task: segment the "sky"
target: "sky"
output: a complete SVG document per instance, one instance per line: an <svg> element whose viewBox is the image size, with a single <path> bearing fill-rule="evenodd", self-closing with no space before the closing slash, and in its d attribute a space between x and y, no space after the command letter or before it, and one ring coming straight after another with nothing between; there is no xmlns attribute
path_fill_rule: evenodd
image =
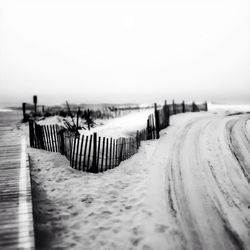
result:
<svg viewBox="0 0 250 250"><path fill-rule="evenodd" d="M13 102L32 102L32 95L37 94L39 102L45 104L57 104L62 103L66 100L76 103L97 103L150 102L168 100L205 100L235 102L250 102L249 96L250 90L250 0L155 0L95 1L58 0L26 1L0 0L0 102L4 103Z"/></svg>

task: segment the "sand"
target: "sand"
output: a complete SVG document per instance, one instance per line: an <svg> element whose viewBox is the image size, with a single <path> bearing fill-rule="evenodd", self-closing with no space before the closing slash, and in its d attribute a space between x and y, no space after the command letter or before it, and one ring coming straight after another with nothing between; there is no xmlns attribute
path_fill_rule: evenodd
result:
<svg viewBox="0 0 250 250"><path fill-rule="evenodd" d="M29 149L33 190L35 225L38 249L146 249L249 249L250 242L249 237L250 232L249 213L250 201L249 194L250 190L249 179L250 174L249 163L250 146L249 141L249 114L237 114L238 108L221 111L215 110L209 112L189 113L176 115L171 117L171 126L161 132L161 138L157 140L144 142L138 153L122 163L119 167L103 173L95 174L80 172L71 168L65 157L57 153L52 153L41 150ZM124 131L124 127L117 130ZM118 127L124 123L120 122Z"/></svg>

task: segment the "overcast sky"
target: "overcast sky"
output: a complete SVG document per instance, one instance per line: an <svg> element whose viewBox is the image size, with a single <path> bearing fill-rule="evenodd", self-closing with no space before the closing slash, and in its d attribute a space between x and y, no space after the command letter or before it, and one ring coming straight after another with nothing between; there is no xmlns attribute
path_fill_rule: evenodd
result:
<svg viewBox="0 0 250 250"><path fill-rule="evenodd" d="M249 101L250 85L250 0L168 0L162 1L154 0L94 1L57 0L25 1L0 0L0 102L25 101L31 101L32 94L38 94L40 102L50 104L63 102L67 99L74 103L85 102L97 103L104 102L149 102L167 99L188 100L224 100L244 102Z"/></svg>

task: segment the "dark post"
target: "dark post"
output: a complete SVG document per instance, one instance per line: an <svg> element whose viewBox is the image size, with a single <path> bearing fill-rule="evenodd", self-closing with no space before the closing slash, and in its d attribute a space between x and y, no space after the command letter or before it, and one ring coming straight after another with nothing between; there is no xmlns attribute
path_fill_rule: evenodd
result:
<svg viewBox="0 0 250 250"><path fill-rule="evenodd" d="M208 111L208 108L207 101L205 101L205 111Z"/></svg>
<svg viewBox="0 0 250 250"><path fill-rule="evenodd" d="M159 113L157 109L157 105L158 104L154 103L154 107L155 117L155 125L156 129L155 127L156 131L156 139L159 139Z"/></svg>
<svg viewBox="0 0 250 250"><path fill-rule="evenodd" d="M30 143L30 147L34 147L34 127L33 120L30 119L29 122L29 135Z"/></svg>
<svg viewBox="0 0 250 250"><path fill-rule="evenodd" d="M26 118L26 103L22 103L23 117L24 122Z"/></svg>
<svg viewBox="0 0 250 250"><path fill-rule="evenodd" d="M147 133L146 137L147 141L149 139L151 139L151 132L150 128L149 119L147 119L147 130L146 128Z"/></svg>
<svg viewBox="0 0 250 250"><path fill-rule="evenodd" d="M177 114L176 113L175 101L173 99L172 105L173 103L173 114Z"/></svg>
<svg viewBox="0 0 250 250"><path fill-rule="evenodd" d="M42 111L44 114L45 109L44 105L42 105Z"/></svg>
<svg viewBox="0 0 250 250"><path fill-rule="evenodd" d="M139 149L140 143L139 132L137 129L136 140L137 149Z"/></svg>
<svg viewBox="0 0 250 250"><path fill-rule="evenodd" d="M124 138L122 138L120 142L121 144L120 153L119 157L119 161L120 163L123 159L123 150Z"/></svg>
<svg viewBox="0 0 250 250"><path fill-rule="evenodd" d="M37 97L35 94L33 97L34 109L36 115L37 112Z"/></svg>
<svg viewBox="0 0 250 250"><path fill-rule="evenodd" d="M80 111L81 113L80 108L79 106L77 113L77 122L76 127L78 130L79 124Z"/></svg>
<svg viewBox="0 0 250 250"><path fill-rule="evenodd" d="M65 155L64 148L64 132L62 128L58 133L59 134L60 142L60 153L63 155Z"/></svg>
<svg viewBox="0 0 250 250"><path fill-rule="evenodd" d="M94 173L98 173L97 162L97 133L94 133L93 136L93 154L92 165L92 169L91 167L90 172Z"/></svg>
<svg viewBox="0 0 250 250"><path fill-rule="evenodd" d="M186 112L185 107L185 102L183 100L182 104L183 112L184 114Z"/></svg>
<svg viewBox="0 0 250 250"><path fill-rule="evenodd" d="M195 112L196 111L195 102L192 102L192 112Z"/></svg>

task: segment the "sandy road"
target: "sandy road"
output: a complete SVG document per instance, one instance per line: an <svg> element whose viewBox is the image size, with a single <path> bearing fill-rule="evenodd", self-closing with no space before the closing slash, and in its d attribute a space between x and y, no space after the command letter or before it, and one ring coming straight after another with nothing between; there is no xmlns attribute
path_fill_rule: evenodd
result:
<svg viewBox="0 0 250 250"><path fill-rule="evenodd" d="M249 131L247 131L247 122L250 118L250 115L235 115L229 116L209 114L201 114L200 116L194 115L182 120L167 131L167 135L163 137L159 143L159 146L163 146L165 141L168 145L168 152L171 152L165 160L165 180L167 200L167 206L171 214L171 218L178 226L178 233L182 242L181 248L192 249L250 249L250 148Z"/></svg>

